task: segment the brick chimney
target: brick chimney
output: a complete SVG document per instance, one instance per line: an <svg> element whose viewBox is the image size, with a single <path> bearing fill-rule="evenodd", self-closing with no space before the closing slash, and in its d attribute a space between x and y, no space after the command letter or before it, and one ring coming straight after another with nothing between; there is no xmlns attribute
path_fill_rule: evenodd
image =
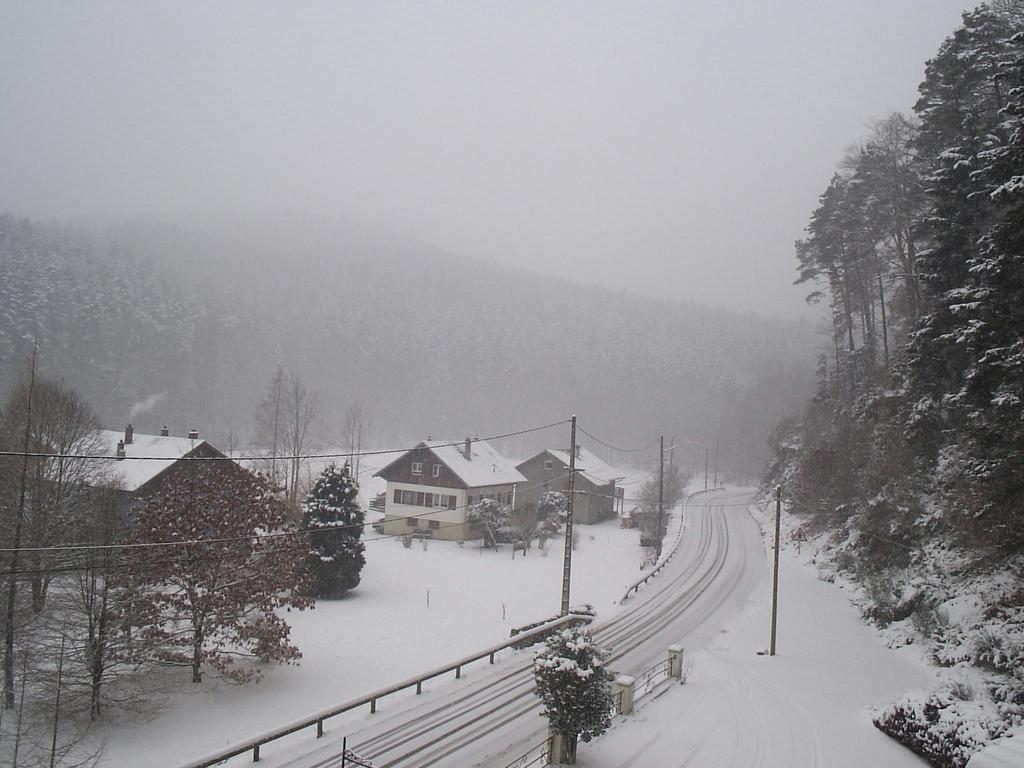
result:
<svg viewBox="0 0 1024 768"><path fill-rule="evenodd" d="M195 440L199 438L199 434L198 430L194 429L190 429L187 435L189 439Z"/></svg>
<svg viewBox="0 0 1024 768"><path fill-rule="evenodd" d="M165 424L160 430L160 436L165 437L169 436L169 429Z"/></svg>
<svg viewBox="0 0 1024 768"><path fill-rule="evenodd" d="M132 444L133 440L133 427L130 422L126 427L123 441L124 445L128 445Z"/></svg>
<svg viewBox="0 0 1024 768"><path fill-rule="evenodd" d="M116 450L116 457L118 461L122 460L126 457L125 444L125 440L119 440Z"/></svg>
<svg viewBox="0 0 1024 768"><path fill-rule="evenodd" d="M464 457L467 461L471 461L471 448L472 440L467 436L465 439L463 453Z"/></svg>

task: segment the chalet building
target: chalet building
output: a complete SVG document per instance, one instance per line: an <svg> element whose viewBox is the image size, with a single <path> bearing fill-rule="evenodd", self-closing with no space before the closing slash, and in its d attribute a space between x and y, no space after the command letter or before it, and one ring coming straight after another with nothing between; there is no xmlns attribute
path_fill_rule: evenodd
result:
<svg viewBox="0 0 1024 768"><path fill-rule="evenodd" d="M525 480L511 461L503 457L485 441L467 439L461 444L429 440L422 442L374 474L386 480L387 486L383 524L385 534L396 535L418 533L445 540L467 540L480 537L482 533L466 521L466 511L470 505L484 498L493 498L511 507L517 506L517 486Z"/></svg>
<svg viewBox="0 0 1024 768"><path fill-rule="evenodd" d="M135 433L130 423L123 431L99 430L100 451L117 459L110 467L110 478L118 487L123 497L122 502L126 512L131 501L153 495L174 472L185 465L189 457L226 458L224 454L205 441L200 439L197 430L190 430L185 438L170 436L168 428L164 427L159 435ZM241 469L234 461L217 461L216 465L226 471L236 471Z"/></svg>
<svg viewBox="0 0 1024 768"><path fill-rule="evenodd" d="M574 523L596 523L613 518L623 509L624 489L615 485L620 478L614 470L591 452L577 444L575 466L576 471L574 509ZM570 455L568 450L547 449L515 467L527 480L520 493L519 505L525 510L535 510L539 498L548 491L568 492L568 479Z"/></svg>

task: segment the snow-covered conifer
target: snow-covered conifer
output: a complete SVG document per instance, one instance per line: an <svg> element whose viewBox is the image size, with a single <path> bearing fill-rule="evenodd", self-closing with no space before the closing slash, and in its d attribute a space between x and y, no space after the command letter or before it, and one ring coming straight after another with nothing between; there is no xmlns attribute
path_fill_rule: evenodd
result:
<svg viewBox="0 0 1024 768"><path fill-rule="evenodd" d="M552 730L562 735L566 741L566 758L571 762L575 761L577 739L587 742L605 732L610 723L613 702L610 688L611 674L604 664L608 653L593 641L590 633L580 628L568 628L555 633L545 641L545 647L534 658L535 692L541 700Z"/></svg>
<svg viewBox="0 0 1024 768"><path fill-rule="evenodd" d="M360 541L365 515L358 503L358 484L352 476L348 463L340 469L332 463L318 477L313 487L304 500L301 527L309 532L310 549L307 559L307 567L311 575L310 593L319 598L337 598L359 584L361 570L365 563L364 544Z"/></svg>

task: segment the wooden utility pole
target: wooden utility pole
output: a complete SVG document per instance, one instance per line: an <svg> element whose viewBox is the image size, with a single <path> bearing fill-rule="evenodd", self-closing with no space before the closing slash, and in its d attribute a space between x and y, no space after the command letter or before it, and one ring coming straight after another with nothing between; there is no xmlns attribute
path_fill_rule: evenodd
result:
<svg viewBox="0 0 1024 768"><path fill-rule="evenodd" d="M704 490L707 491L708 489L708 480L709 458L709 450L706 446L705 453L705 467Z"/></svg>
<svg viewBox="0 0 1024 768"><path fill-rule="evenodd" d="M716 441L714 469L714 483L713 487L718 489L718 479L719 457L719 438L720 437L716 436Z"/></svg>
<svg viewBox="0 0 1024 768"><path fill-rule="evenodd" d="M660 558L662 550L662 541L664 537L664 439L663 435L659 437L659 489L658 512L657 555Z"/></svg>
<svg viewBox="0 0 1024 768"><path fill-rule="evenodd" d="M14 676L14 617L17 594L16 583L26 498L26 490L31 428L37 354L37 346L34 345L31 361L27 395L26 422L23 440L23 449L18 512L15 527L11 560L9 571L8 600L6 610L3 695L4 694L4 709L13 709L15 705Z"/></svg>
<svg viewBox="0 0 1024 768"><path fill-rule="evenodd" d="M776 508L775 513L775 539L772 587L771 626L769 655L774 657L776 650L777 614L778 594L778 582L780 547L781 499L781 485L776 485L774 492Z"/></svg>
<svg viewBox="0 0 1024 768"><path fill-rule="evenodd" d="M567 509L565 531L565 541L560 615L565 615L569 613L571 569L574 497L576 444L576 415L571 416L571 435L569 453L569 468Z"/></svg>

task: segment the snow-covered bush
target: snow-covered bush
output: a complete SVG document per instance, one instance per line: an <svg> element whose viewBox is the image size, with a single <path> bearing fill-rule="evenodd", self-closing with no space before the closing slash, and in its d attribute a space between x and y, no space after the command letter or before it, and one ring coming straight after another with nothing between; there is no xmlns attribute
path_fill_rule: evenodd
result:
<svg viewBox="0 0 1024 768"><path fill-rule="evenodd" d="M610 688L612 676L604 665L608 652L595 644L589 632L579 628L568 628L551 635L545 642L545 647L534 658L535 693L540 697L544 707L543 713L548 719L552 730L566 737L568 758L574 762L577 738L587 742L605 732L610 722L613 703Z"/></svg>
<svg viewBox="0 0 1024 768"><path fill-rule="evenodd" d="M963 768L972 755L1020 721L1011 709L998 707L987 698L974 695L974 691L968 686L954 684L935 692L909 696L889 706L874 718L874 724L884 732L923 757L938 768Z"/></svg>

